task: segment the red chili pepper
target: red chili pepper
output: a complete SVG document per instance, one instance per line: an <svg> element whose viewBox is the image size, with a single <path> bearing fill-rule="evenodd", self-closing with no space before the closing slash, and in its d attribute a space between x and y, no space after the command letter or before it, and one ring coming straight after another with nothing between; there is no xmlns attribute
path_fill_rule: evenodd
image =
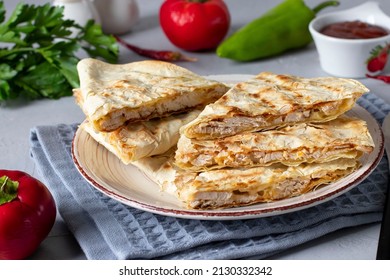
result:
<svg viewBox="0 0 390 280"><path fill-rule="evenodd" d="M382 75L377 75L375 76L367 74L365 75L369 78L373 78L376 79L381 80L387 83L390 83L390 76Z"/></svg>
<svg viewBox="0 0 390 280"><path fill-rule="evenodd" d="M170 51L164 50L160 51L147 49L143 49L136 46L128 43L119 37L115 35L114 36L119 43L138 54L142 56L158 60L167 61L194 61L198 60L195 58L185 56L179 52Z"/></svg>
<svg viewBox="0 0 390 280"><path fill-rule="evenodd" d="M0 170L0 259L24 259L32 254L46 237L50 231L54 223L56 215L56 209L55 202L51 194L44 184L22 171Z"/></svg>

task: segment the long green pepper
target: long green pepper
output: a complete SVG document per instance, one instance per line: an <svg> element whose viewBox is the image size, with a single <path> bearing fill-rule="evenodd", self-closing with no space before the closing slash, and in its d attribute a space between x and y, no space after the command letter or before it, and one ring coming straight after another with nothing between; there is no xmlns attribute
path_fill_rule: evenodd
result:
<svg viewBox="0 0 390 280"><path fill-rule="evenodd" d="M216 52L219 57L227 58L239 61L250 61L277 55L289 50L303 47L312 42L312 38L308 28L309 23L316 15L322 9L329 6L336 6L340 3L337 1L327 1L312 9L306 6L303 0L286 0L276 6L260 17L249 23L234 33L219 45Z"/></svg>

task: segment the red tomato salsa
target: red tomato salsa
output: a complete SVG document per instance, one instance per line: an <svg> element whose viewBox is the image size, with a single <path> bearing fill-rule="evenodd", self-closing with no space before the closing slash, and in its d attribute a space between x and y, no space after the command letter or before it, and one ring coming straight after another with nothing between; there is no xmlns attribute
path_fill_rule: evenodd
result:
<svg viewBox="0 0 390 280"><path fill-rule="evenodd" d="M381 26L369 24L358 20L354 21L348 21L338 22L325 26L320 32L325 35L333 37L341 38L346 39L368 39L382 37L388 35L389 31L382 27Z"/></svg>

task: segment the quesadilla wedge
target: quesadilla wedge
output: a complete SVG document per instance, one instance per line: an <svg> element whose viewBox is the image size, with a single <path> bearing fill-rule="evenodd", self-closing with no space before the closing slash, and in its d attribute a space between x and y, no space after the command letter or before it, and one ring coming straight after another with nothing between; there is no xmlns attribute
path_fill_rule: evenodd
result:
<svg viewBox="0 0 390 280"><path fill-rule="evenodd" d="M297 166L287 166L280 164L263 167L212 170L201 172L190 172L177 168L172 161L172 157L168 154L145 158L133 163L147 176L159 185L163 191L173 194L189 209L211 209L235 207L249 205L262 202L270 202L301 195L324 185L332 183L351 173L360 166L360 162L354 159L340 159L325 163L302 164Z"/></svg>
<svg viewBox="0 0 390 280"><path fill-rule="evenodd" d="M96 131L113 131L128 122L144 121L157 117L162 117L177 113L184 112L199 106L203 106L215 101L229 89L225 84L207 79L179 66L167 62L157 61L143 61L124 64L110 64L91 58L81 59L77 66L80 82L81 95L77 101Z"/></svg>
<svg viewBox="0 0 390 280"><path fill-rule="evenodd" d="M187 113L184 113L164 118L147 121L128 124L117 129L111 132L97 132L88 120L85 121L79 126L83 129L98 142L119 158L124 164L128 164L134 161L144 157L161 154L167 151L174 146L176 146L179 136L179 131L180 127L192 120L200 113L200 110L194 110Z"/></svg>
<svg viewBox="0 0 390 280"><path fill-rule="evenodd" d="M304 78L288 75L279 75L267 72L263 72L251 79L237 84L218 100L208 105L196 119L184 127L182 132L187 138L202 139L212 139L235 135L240 133L271 129L281 126L307 122L325 122L336 118L353 107L357 99L363 94L369 91L365 86L356 80L332 77Z"/></svg>
<svg viewBox="0 0 390 280"><path fill-rule="evenodd" d="M375 145L367 128L366 121L342 115L336 119L325 123L304 123L283 127L277 130L270 130L258 132L250 132L218 139L201 141L188 138L183 135L179 138L174 164L183 169L196 171L229 167L242 167L265 166L276 163L280 163L290 166L294 166L302 163L327 162L342 158L353 158L358 159L364 153L371 153Z"/></svg>

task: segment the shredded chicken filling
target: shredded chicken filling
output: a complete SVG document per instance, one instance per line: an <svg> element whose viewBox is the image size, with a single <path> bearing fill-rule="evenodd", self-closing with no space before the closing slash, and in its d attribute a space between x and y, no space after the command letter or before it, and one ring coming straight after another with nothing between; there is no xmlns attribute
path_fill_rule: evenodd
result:
<svg viewBox="0 0 390 280"><path fill-rule="evenodd" d="M194 133L202 135L210 135L211 138L237 134L244 131L251 131L260 130L263 126L274 127L283 124L296 123L319 120L330 116L336 112L340 112L342 109L347 108L347 105L352 101L348 100L342 100L338 101L333 101L320 104L314 108L297 110L289 113L278 115L261 115L254 117L249 117L241 115L237 115L229 118L224 118L217 120L213 120L206 123L202 123L194 127Z"/></svg>
<svg viewBox="0 0 390 280"><path fill-rule="evenodd" d="M223 94L223 91L217 91L213 89L208 89L203 92L201 91L197 93L195 92L190 95L184 95L176 96L170 100L166 100L162 99L155 104L132 109L127 108L119 109L108 114L96 121L96 125L100 130L111 131L119 127L126 122L129 122L137 120L146 120L158 117L165 116L186 111L190 108L194 108L203 104L206 104L214 100Z"/></svg>
<svg viewBox="0 0 390 280"><path fill-rule="evenodd" d="M311 191L321 186L335 181L350 173L354 170L354 166L344 170L337 170L327 173L320 177L313 176L287 179L264 186L259 190L254 189L247 191L241 191L237 190L230 192L219 192L215 191L211 192L197 192L189 202L189 207L196 209L212 209L229 206L234 207L248 205L261 202L269 202L300 195Z"/></svg>
<svg viewBox="0 0 390 280"><path fill-rule="evenodd" d="M260 151L252 150L247 153L230 153L225 150L213 150L205 149L199 152L199 154L185 155L181 159L185 164L197 167L210 167L215 165L232 167L236 167L244 165L267 165L279 161L286 164L295 165L303 161L314 162L325 159L333 159L335 155L346 154L354 152L353 156L355 157L357 151L355 145L345 144L347 145L332 146L332 150L328 147L311 149L307 148L291 151Z"/></svg>

